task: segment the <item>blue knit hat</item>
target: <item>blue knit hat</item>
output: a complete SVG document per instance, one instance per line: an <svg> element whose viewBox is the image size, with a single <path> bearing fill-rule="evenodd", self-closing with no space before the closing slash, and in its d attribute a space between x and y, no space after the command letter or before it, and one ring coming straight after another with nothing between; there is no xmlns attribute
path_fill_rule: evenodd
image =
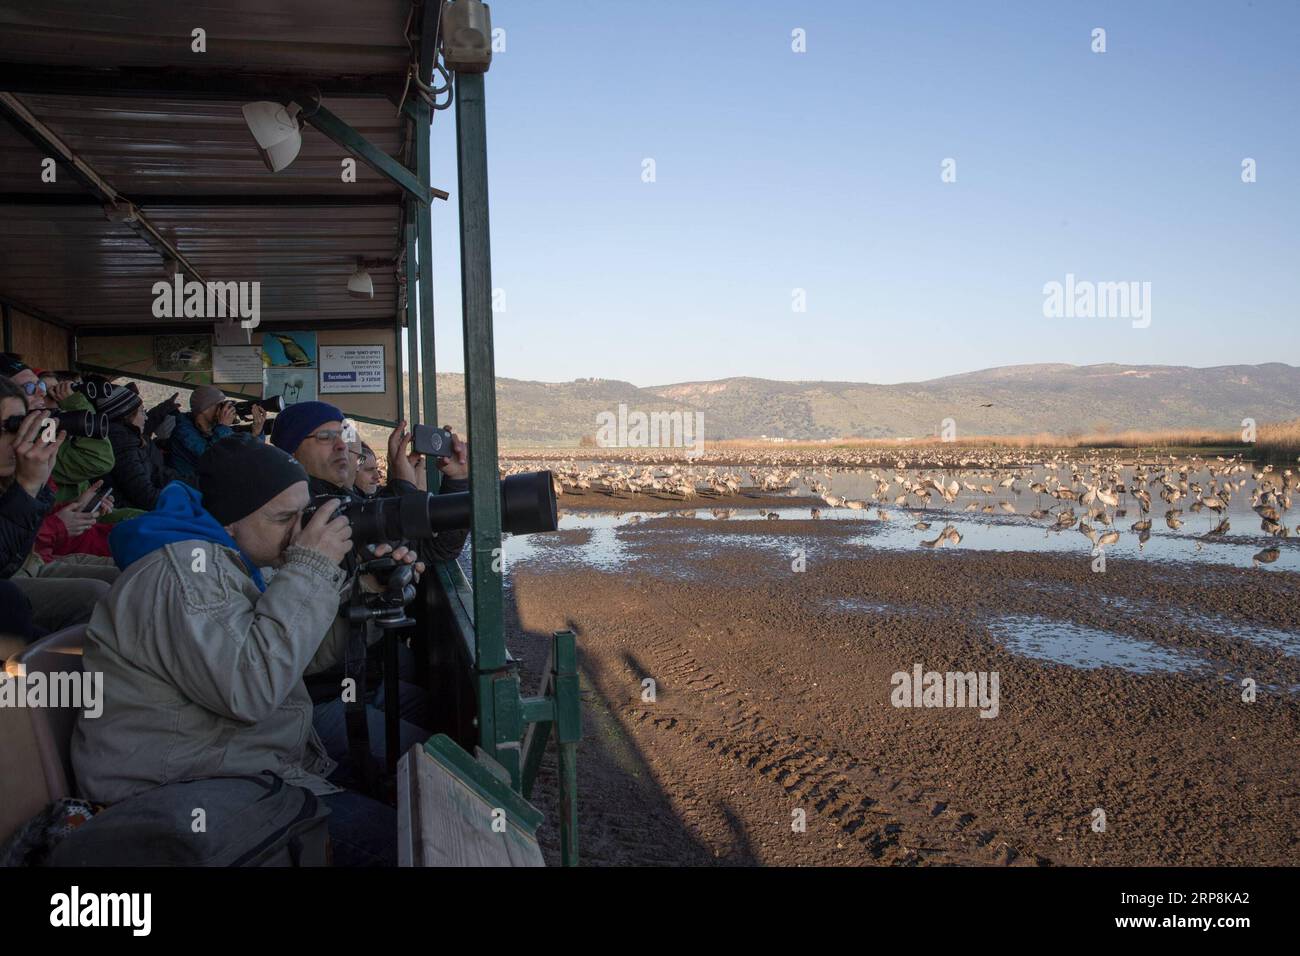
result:
<svg viewBox="0 0 1300 956"><path fill-rule="evenodd" d="M271 439L273 444L292 455L304 439L315 431L323 424L336 421L342 422L346 416L339 408L331 404L317 401L310 401L289 405L275 418Z"/></svg>

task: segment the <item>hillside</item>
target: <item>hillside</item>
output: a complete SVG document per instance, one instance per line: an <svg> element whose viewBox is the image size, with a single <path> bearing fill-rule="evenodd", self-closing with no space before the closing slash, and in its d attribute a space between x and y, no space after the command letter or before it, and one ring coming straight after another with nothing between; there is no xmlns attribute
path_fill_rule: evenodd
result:
<svg viewBox="0 0 1300 956"><path fill-rule="evenodd" d="M1261 423L1300 416L1300 368L1279 363L1197 369L1173 366L1071 365L1029 365L995 368L921 382L886 385L846 382L785 382L753 378L735 378L639 388L627 382L603 379L550 383L498 378L497 401L502 444L518 446L573 445L596 431L597 415L626 403L630 410L702 412L707 440L765 436L786 438L913 437L934 435L945 418L953 418L959 435L1004 435L1049 432L1063 435L1133 429L1238 429L1247 416ZM464 424L462 375L439 374L440 418L458 425Z"/></svg>

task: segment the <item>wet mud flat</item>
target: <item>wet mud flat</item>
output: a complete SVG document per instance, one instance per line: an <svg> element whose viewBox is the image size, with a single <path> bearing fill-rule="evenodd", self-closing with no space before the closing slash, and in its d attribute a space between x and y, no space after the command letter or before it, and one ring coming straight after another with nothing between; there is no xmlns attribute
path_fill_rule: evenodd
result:
<svg viewBox="0 0 1300 956"><path fill-rule="evenodd" d="M550 631L568 626L578 633L583 682L584 738L580 752L581 854L587 864L734 865L1293 865L1300 862L1300 576L1295 572L1114 557L1096 574L1086 553L873 549L869 537L886 531L858 522L751 518L723 521L664 514L639 523L563 529L507 565L512 614L510 648L522 661L526 689L536 685ZM980 707L895 706L898 675L919 667L924 672L998 674L996 716L981 716ZM549 814L540 838L556 860L553 765L548 756L535 799ZM801 550L805 569L791 569Z"/></svg>
<svg viewBox="0 0 1300 956"><path fill-rule="evenodd" d="M760 508L825 507L819 498L763 491L756 488L741 488L735 495L698 494L691 499L669 494L643 493L639 494L615 493L593 490L577 493L570 490L558 497L558 506L563 511L617 513L619 512L663 512L685 510L723 508Z"/></svg>

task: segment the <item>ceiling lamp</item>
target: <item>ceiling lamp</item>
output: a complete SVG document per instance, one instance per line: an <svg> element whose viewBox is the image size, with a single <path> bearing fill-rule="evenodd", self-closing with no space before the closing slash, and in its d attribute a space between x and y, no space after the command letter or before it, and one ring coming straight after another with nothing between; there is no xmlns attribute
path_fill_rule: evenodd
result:
<svg viewBox="0 0 1300 956"><path fill-rule="evenodd" d="M246 122L253 136L262 160L272 172L278 172L292 163L300 151L302 144L301 128L297 118L302 109L294 102L286 106L275 102L260 101L243 105L242 110Z"/></svg>
<svg viewBox="0 0 1300 956"><path fill-rule="evenodd" d="M356 298L373 298L374 292L373 280L361 260L358 260L355 270L349 279L347 285L348 294Z"/></svg>

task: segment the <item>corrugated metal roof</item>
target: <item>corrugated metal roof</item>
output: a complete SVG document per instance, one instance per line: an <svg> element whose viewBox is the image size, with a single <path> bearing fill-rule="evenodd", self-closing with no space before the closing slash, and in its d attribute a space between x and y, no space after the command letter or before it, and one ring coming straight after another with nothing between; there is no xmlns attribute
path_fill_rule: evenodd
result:
<svg viewBox="0 0 1300 956"><path fill-rule="evenodd" d="M399 252L404 193L358 159L356 183L341 182L341 160L350 154L317 131L304 125L302 150L293 165L274 175L260 161L239 107L250 97L213 98L193 76L211 72L214 88L235 80L231 71L357 78L360 86L401 91L410 55L403 32L410 8L406 1L272 0L184 3L143 0L0 2L0 76L23 72L5 64L80 65L89 70L131 67L184 69L191 83L176 94L76 95L21 92L17 98L102 178L135 205L208 281L260 281L263 322L391 322L399 307L399 286L391 267L371 267L376 293L371 301L348 297L345 284L357 258L392 261ZM151 324L152 284L164 277L162 258L130 226L109 221L94 198L60 165L58 183L41 182L41 151L0 121L0 293L77 326ZM385 153L406 160L408 121L390 98L346 95L326 92L323 103ZM190 30L206 29L208 53L190 53ZM76 72L62 71L61 90L76 82Z"/></svg>
<svg viewBox="0 0 1300 956"><path fill-rule="evenodd" d="M374 299L360 300L347 296L346 283L358 255L370 259L391 259L397 235L399 212L397 205L293 209L287 219L278 207L210 207L145 209L208 281L259 281L263 322L391 321L397 307L397 283L392 269L370 268L375 290ZM54 207L0 206L0 287L15 298L76 326L131 325L153 323L153 284L166 277L161 256L148 247L128 225L109 223L98 206Z"/></svg>
<svg viewBox="0 0 1300 956"><path fill-rule="evenodd" d="M8 0L0 8L0 58L14 62L219 70L380 75L403 75L409 58L403 32L411 4L403 0L160 0ZM192 52L192 33L198 27L206 32L206 53Z"/></svg>
<svg viewBox="0 0 1300 956"><path fill-rule="evenodd" d="M21 101L118 190L135 199L151 194L224 193L253 196L275 193L325 193L351 197L361 194L378 194L395 201L401 191L363 163L357 162L357 183L342 183L340 161L349 153L314 129L304 128L302 149L293 165L272 175L259 158L241 111L242 102L96 98L21 95ZM386 154L396 156L403 145L396 106L386 99L329 99L326 105ZM31 181L22 188L39 189L39 166L12 170L13 160L5 160L6 183L17 183L24 173Z"/></svg>

